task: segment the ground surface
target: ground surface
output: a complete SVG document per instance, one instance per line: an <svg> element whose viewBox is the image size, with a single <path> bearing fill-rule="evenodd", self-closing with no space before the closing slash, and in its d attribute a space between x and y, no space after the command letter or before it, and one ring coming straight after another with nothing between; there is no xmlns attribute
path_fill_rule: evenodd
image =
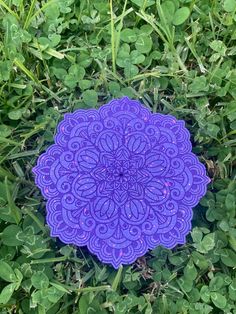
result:
<svg viewBox="0 0 236 314"><path fill-rule="evenodd" d="M193 314L220 313L236 313L236 279L235 275L236 255L235 183L236 85L235 55L236 27L236 1L178 0L167 1L139 0L109 2L102 0L52 0L46 1L0 0L0 85L0 220L1 225L0 271L1 283L0 303L1 313L47 313L52 314L79 313L146 313L189 313ZM186 245L167 250L160 247L147 254L132 265L116 271L112 267L103 265L86 250L64 245L55 239L50 238L48 228L45 224L45 203L34 183L31 170L38 156L52 143L56 125L65 113L80 108L95 108L113 98L124 95L138 99L154 112L169 113L185 121L191 135L194 151L205 165L212 180L207 194L194 210L193 228Z"/></svg>

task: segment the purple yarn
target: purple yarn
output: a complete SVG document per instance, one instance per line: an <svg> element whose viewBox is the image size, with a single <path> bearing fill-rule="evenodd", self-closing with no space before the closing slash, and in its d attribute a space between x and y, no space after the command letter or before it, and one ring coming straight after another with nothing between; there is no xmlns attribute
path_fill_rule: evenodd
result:
<svg viewBox="0 0 236 314"><path fill-rule="evenodd" d="M83 110L79 109L73 113L67 113L59 124L55 138L55 144L51 145L38 159L37 164L33 169L36 183L47 200L47 222L51 230L51 236L58 236L62 242L79 246L85 246L104 263L111 263L116 269L122 264L130 264L149 250L161 245L167 248L172 248L178 244L185 244L186 236L191 230L192 209L206 193L207 185L210 181L206 174L205 168L191 151L190 135L182 120L178 120L171 115L153 114L137 101L125 97L120 99L115 99L98 109Z"/></svg>

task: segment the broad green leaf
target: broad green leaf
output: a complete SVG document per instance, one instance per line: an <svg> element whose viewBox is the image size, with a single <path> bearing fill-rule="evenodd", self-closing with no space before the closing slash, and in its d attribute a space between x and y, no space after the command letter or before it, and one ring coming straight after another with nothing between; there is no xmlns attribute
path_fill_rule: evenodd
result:
<svg viewBox="0 0 236 314"><path fill-rule="evenodd" d="M57 2L59 6L61 13L68 13L72 11L71 5L73 4L74 0L57 0Z"/></svg>
<svg viewBox="0 0 236 314"><path fill-rule="evenodd" d="M227 221L226 220L222 220L219 224L219 226L222 230L226 232L227 231L229 231L230 227Z"/></svg>
<svg viewBox="0 0 236 314"><path fill-rule="evenodd" d="M116 94L120 92L120 85L116 82L112 81L108 83L108 87L110 92L111 92L111 94L115 96Z"/></svg>
<svg viewBox="0 0 236 314"><path fill-rule="evenodd" d="M87 294L82 294L79 299L79 304L78 306L79 310L79 314L83 314L87 312L87 310L89 307L89 295Z"/></svg>
<svg viewBox="0 0 236 314"><path fill-rule="evenodd" d="M64 246L60 249L60 254L61 254L68 257L72 254L73 250L73 247L68 245Z"/></svg>
<svg viewBox="0 0 236 314"><path fill-rule="evenodd" d="M141 53L149 53L152 47L152 40L150 36L140 35L135 43L135 46L137 50Z"/></svg>
<svg viewBox="0 0 236 314"><path fill-rule="evenodd" d="M47 289L47 297L49 301L55 304L55 303L59 301L59 300L65 293L64 291L58 290L58 289L54 287L51 287Z"/></svg>
<svg viewBox="0 0 236 314"><path fill-rule="evenodd" d="M220 290L223 285L224 285L224 281L222 277L220 276L216 276L218 277L213 277L210 282L209 287L210 290L212 291L216 291Z"/></svg>
<svg viewBox="0 0 236 314"><path fill-rule="evenodd" d="M0 81L8 81L10 77L10 75L12 68L12 62L8 61L0 61Z"/></svg>
<svg viewBox="0 0 236 314"><path fill-rule="evenodd" d="M224 0L223 7L226 12L233 12L236 8L236 0Z"/></svg>
<svg viewBox="0 0 236 314"><path fill-rule="evenodd" d="M207 252L213 249L215 245L215 235L214 233L210 233L210 234L205 235L201 243L203 248L204 248L206 252Z"/></svg>
<svg viewBox="0 0 236 314"><path fill-rule="evenodd" d="M64 293L70 293L70 291L63 286L63 285L58 283L50 282L50 284L58 290L63 292Z"/></svg>
<svg viewBox="0 0 236 314"><path fill-rule="evenodd" d="M225 202L225 205L228 210L231 210L235 208L235 196L232 194L227 194Z"/></svg>
<svg viewBox="0 0 236 314"><path fill-rule="evenodd" d="M55 47L56 46L60 43L61 37L61 35L53 33L54 34L49 34L48 37L50 39L51 43L50 42L51 47Z"/></svg>
<svg viewBox="0 0 236 314"><path fill-rule="evenodd" d="M76 79L75 81L75 77L71 74L69 74L65 76L64 80L64 84L68 87L72 89L76 87L78 83Z"/></svg>
<svg viewBox="0 0 236 314"><path fill-rule="evenodd" d="M14 247L12 247L3 245L1 246L0 255L0 259L5 260L7 262L11 260L13 260L13 259L15 256L17 252L16 248Z"/></svg>
<svg viewBox="0 0 236 314"><path fill-rule="evenodd" d="M186 277L185 275L183 276L178 279L178 283L182 290L186 293L190 292L192 290L193 284L193 279L189 277Z"/></svg>
<svg viewBox="0 0 236 314"><path fill-rule="evenodd" d="M203 234L201 230L197 227L196 227L192 229L191 234L192 238L194 242L200 242L202 239L203 238Z"/></svg>
<svg viewBox="0 0 236 314"><path fill-rule="evenodd" d="M190 11L188 7L183 7L179 9L174 13L174 14L172 23L177 26L183 24L188 18L190 14Z"/></svg>
<svg viewBox="0 0 236 314"><path fill-rule="evenodd" d="M229 287L229 296L231 300L236 301L236 279L235 277Z"/></svg>
<svg viewBox="0 0 236 314"><path fill-rule="evenodd" d="M187 258L187 256L183 255L177 256L179 255L172 254L174 255L170 255L168 258L171 264L174 264L172 265L178 266L185 263L185 261Z"/></svg>
<svg viewBox="0 0 236 314"><path fill-rule="evenodd" d="M41 46L41 50L46 50L50 45L50 40L46 37L40 37L38 38L38 42Z"/></svg>
<svg viewBox="0 0 236 314"><path fill-rule="evenodd" d="M92 90L87 90L83 92L82 95L83 100L87 106L91 107L95 107L97 104L98 99L98 95L96 91Z"/></svg>
<svg viewBox="0 0 236 314"><path fill-rule="evenodd" d="M10 284L9 284L3 288L0 294L0 303L3 304L7 304L10 299L13 293L16 288L16 283L12 283Z"/></svg>
<svg viewBox="0 0 236 314"><path fill-rule="evenodd" d="M192 303L194 303L198 301L199 301L200 297L200 293L198 289L196 288L194 288L190 291L189 296L189 297Z"/></svg>
<svg viewBox="0 0 236 314"><path fill-rule="evenodd" d="M124 71L125 77L129 78L133 77L139 73L139 71L137 66L130 63L128 63L124 69Z"/></svg>
<svg viewBox="0 0 236 314"><path fill-rule="evenodd" d="M44 289L48 288L49 284L49 280L47 276L42 272L36 272L36 274L35 272L31 278L32 285L37 289Z"/></svg>
<svg viewBox="0 0 236 314"><path fill-rule="evenodd" d="M166 19L169 23L173 21L175 10L175 6L173 2L171 1L166 1L161 4L161 8Z"/></svg>
<svg viewBox="0 0 236 314"><path fill-rule="evenodd" d="M124 87L126 88L121 88L121 95L123 96L127 96L132 99L132 98L136 97L134 95L133 89L130 87Z"/></svg>
<svg viewBox="0 0 236 314"><path fill-rule="evenodd" d="M10 126L2 124L1 126L0 124L0 136L5 138L9 136L12 132L12 128Z"/></svg>
<svg viewBox="0 0 236 314"><path fill-rule="evenodd" d="M84 51L82 51L77 57L77 59L79 66L84 67L82 68L86 68L89 67L92 61L92 59L89 53L88 53Z"/></svg>
<svg viewBox="0 0 236 314"><path fill-rule="evenodd" d="M126 28L121 31L120 37L122 41L129 43L135 42L137 40L137 36L136 32L132 29Z"/></svg>
<svg viewBox="0 0 236 314"><path fill-rule="evenodd" d="M83 90L89 89L91 87L92 83L90 80L80 80L79 83L79 87Z"/></svg>
<svg viewBox="0 0 236 314"><path fill-rule="evenodd" d="M116 64L120 67L121 67L125 68L127 63L131 62L130 61L130 46L126 43L122 45L119 50L118 53L116 61Z"/></svg>
<svg viewBox="0 0 236 314"><path fill-rule="evenodd" d="M132 52L131 50L130 56L130 60L132 64L139 64L141 63L145 60L145 56L138 51L137 50L133 50Z"/></svg>
<svg viewBox="0 0 236 314"><path fill-rule="evenodd" d="M145 5L145 9L146 8L153 5L154 3L155 5L155 1L153 0L146 0L148 1L142 0L131 0L131 2L135 4L139 7L144 7Z"/></svg>
<svg viewBox="0 0 236 314"><path fill-rule="evenodd" d="M11 111L8 113L8 115L9 119L13 120L17 120L21 119L22 115L24 111L24 109L19 109Z"/></svg>
<svg viewBox="0 0 236 314"><path fill-rule="evenodd" d="M17 283L16 289L19 289L20 286L23 278L23 273L22 275L21 271L16 268L14 271L15 271L16 279L17 280L16 285Z"/></svg>
<svg viewBox="0 0 236 314"><path fill-rule="evenodd" d="M221 260L226 266L231 267L235 267L236 263L236 254L233 250L229 249L221 249L220 252Z"/></svg>
<svg viewBox="0 0 236 314"><path fill-rule="evenodd" d="M78 81L83 79L85 74L85 69L79 65L77 64L72 65L69 69L69 74L73 76L77 82L78 82Z"/></svg>
<svg viewBox="0 0 236 314"><path fill-rule="evenodd" d="M236 229L234 229L232 228L229 232L229 242L234 251L236 252Z"/></svg>
<svg viewBox="0 0 236 314"><path fill-rule="evenodd" d="M200 291L200 295L202 300L207 303L209 302L210 298L210 292L208 286L204 285L203 285Z"/></svg>
<svg viewBox="0 0 236 314"><path fill-rule="evenodd" d="M197 93L201 91L208 91L209 87L207 83L206 78L205 76L201 76L199 77L195 77L193 81L189 86L189 90L193 93Z"/></svg>
<svg viewBox="0 0 236 314"><path fill-rule="evenodd" d="M138 30L139 35L143 35L145 36L150 35L153 31L153 29L151 25L147 24L143 25L142 25L139 31Z"/></svg>
<svg viewBox="0 0 236 314"><path fill-rule="evenodd" d="M222 56L224 56L226 52L227 48L224 43L225 42L223 42L219 40L214 40L214 41L210 43L210 46L211 48Z"/></svg>
<svg viewBox="0 0 236 314"><path fill-rule="evenodd" d="M48 289L44 290L35 290L31 295L31 306L33 307L37 307L39 305L45 308L45 309L49 309L52 305L52 303L53 302L49 301L47 293L49 291L47 291Z"/></svg>
<svg viewBox="0 0 236 314"><path fill-rule="evenodd" d="M21 4L21 0L13 0L12 3L16 6L20 6Z"/></svg>
<svg viewBox="0 0 236 314"><path fill-rule="evenodd" d="M16 225L12 224L10 225L4 229L1 235L1 238L4 244L8 246L15 246L22 245L22 243L18 238L18 233L19 235L22 231L20 227Z"/></svg>
<svg viewBox="0 0 236 314"><path fill-rule="evenodd" d="M31 257L31 258L36 259L41 258L45 253L49 251L47 243L45 242L43 237L40 235L33 235L27 237L27 242L25 241L23 246L21 249L21 253ZM22 235L22 233L20 238L23 239Z"/></svg>
<svg viewBox="0 0 236 314"><path fill-rule="evenodd" d="M215 306L221 309L224 309L226 305L227 301L224 295L221 294L217 292L211 292L210 294L212 302L213 302Z"/></svg>
<svg viewBox="0 0 236 314"><path fill-rule="evenodd" d="M191 278L193 281L197 276L197 271L194 265L192 260L190 260L187 265L184 269L184 274L186 278Z"/></svg>
<svg viewBox="0 0 236 314"><path fill-rule="evenodd" d="M197 251L201 253L206 253L214 248L215 244L215 235L214 233L210 233L210 234L205 235L203 239L199 242L196 242L194 245L195 248L196 246Z"/></svg>
<svg viewBox="0 0 236 314"><path fill-rule="evenodd" d="M212 123L208 123L207 126L207 130L206 130L208 135L213 137L216 138L217 138L217 136L220 130L220 127L217 125Z"/></svg>
<svg viewBox="0 0 236 314"><path fill-rule="evenodd" d="M160 60L162 56L162 53L159 51L153 51L151 54L152 59L156 60Z"/></svg>
<svg viewBox="0 0 236 314"><path fill-rule="evenodd" d="M1 277L4 281L11 282L16 282L17 280L17 278L14 271L11 266L7 263L3 261L0 260L0 279Z"/></svg>
<svg viewBox="0 0 236 314"><path fill-rule="evenodd" d="M71 88L75 88L79 81L83 79L85 74L85 69L82 67L76 64L74 64L69 68L68 75L65 76L64 81L65 85Z"/></svg>
<svg viewBox="0 0 236 314"><path fill-rule="evenodd" d="M67 74L67 71L63 68L52 67L51 69L53 73L57 78L57 79L61 80L65 80L64 79Z"/></svg>

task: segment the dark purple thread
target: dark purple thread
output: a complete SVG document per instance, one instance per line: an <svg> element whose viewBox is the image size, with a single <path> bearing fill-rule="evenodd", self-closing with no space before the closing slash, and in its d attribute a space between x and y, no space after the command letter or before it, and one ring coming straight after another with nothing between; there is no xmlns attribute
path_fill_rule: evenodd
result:
<svg viewBox="0 0 236 314"><path fill-rule="evenodd" d="M162 245L167 248L172 248L176 245L185 243L185 238L191 229L192 209L206 192L206 187L210 180L206 175L205 168L191 151L190 135L183 122L170 115L153 114L137 101L125 97L121 99L116 99L96 110L78 110L73 113L65 114L64 119L59 125L55 139L55 144L51 145L38 159L37 166L33 168L36 183L47 200L47 222L51 229L51 236L57 236L65 243L81 246L87 245L88 249L105 263L111 263L116 269L122 264L129 264L146 253L148 249L154 249L157 245Z"/></svg>

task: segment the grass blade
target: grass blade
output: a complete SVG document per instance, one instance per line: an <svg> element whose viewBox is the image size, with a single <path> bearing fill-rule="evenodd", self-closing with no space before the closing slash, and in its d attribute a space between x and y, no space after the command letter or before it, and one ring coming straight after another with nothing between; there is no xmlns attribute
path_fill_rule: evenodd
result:
<svg viewBox="0 0 236 314"><path fill-rule="evenodd" d="M103 285L105 286L89 287L81 288L77 289L78 294L79 293L84 292L95 292L100 291L111 290L111 286L109 285Z"/></svg>
<svg viewBox="0 0 236 314"><path fill-rule="evenodd" d="M23 29L28 29L28 28L30 24L33 10L37 1L38 0L32 0L29 11L24 24Z"/></svg>
<svg viewBox="0 0 236 314"><path fill-rule="evenodd" d="M2 0L0 0L0 6L3 6L9 13L17 18L18 21L19 19L19 18L18 14L11 10L7 4Z"/></svg>
<svg viewBox="0 0 236 314"><path fill-rule="evenodd" d="M15 65L21 69L34 83L39 84L40 84L38 80L31 71L27 69L21 61L17 59L14 59L14 61Z"/></svg>
<svg viewBox="0 0 236 314"><path fill-rule="evenodd" d="M115 75L116 73L116 36L114 22L113 4L112 0L110 0L110 7L111 23L111 41L112 57L112 68Z"/></svg>
<svg viewBox="0 0 236 314"><path fill-rule="evenodd" d="M5 182L4 180L6 192L8 204L11 214L14 218L16 223L18 224L20 221L22 216L20 211L18 207L15 204L13 198L12 200L12 195L9 188L8 179L9 178L5 177Z"/></svg>
<svg viewBox="0 0 236 314"><path fill-rule="evenodd" d="M112 284L112 288L115 292L116 291L121 280L122 273L123 267L122 265L121 265L118 270L114 280Z"/></svg>

